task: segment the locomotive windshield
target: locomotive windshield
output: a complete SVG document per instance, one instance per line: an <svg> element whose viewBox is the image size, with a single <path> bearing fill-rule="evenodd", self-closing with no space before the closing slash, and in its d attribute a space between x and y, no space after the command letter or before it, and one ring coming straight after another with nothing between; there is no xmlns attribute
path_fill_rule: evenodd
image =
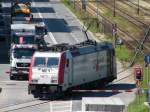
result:
<svg viewBox="0 0 150 112"><path fill-rule="evenodd" d="M47 67L56 66L58 66L58 58L48 58L47 65Z"/></svg>
<svg viewBox="0 0 150 112"><path fill-rule="evenodd" d="M34 52L35 52L35 49L22 48L18 48L16 49L15 49L13 53L15 58L19 58L17 59L22 58L31 58L32 57Z"/></svg>
<svg viewBox="0 0 150 112"><path fill-rule="evenodd" d="M53 57L49 58L41 57L36 57L34 62L34 66L37 67L55 67L53 66L57 67L58 65L58 60L59 62L58 58Z"/></svg>
<svg viewBox="0 0 150 112"><path fill-rule="evenodd" d="M44 67L46 64L45 58L41 57L37 57L36 59L35 57L34 66L37 67L42 67L40 66Z"/></svg>

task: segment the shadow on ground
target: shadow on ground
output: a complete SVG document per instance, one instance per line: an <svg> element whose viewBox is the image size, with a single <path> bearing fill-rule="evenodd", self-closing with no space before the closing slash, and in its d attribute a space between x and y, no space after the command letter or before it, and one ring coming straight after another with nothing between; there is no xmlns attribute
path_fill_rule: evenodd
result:
<svg viewBox="0 0 150 112"><path fill-rule="evenodd" d="M32 13L55 13L55 10L54 9L50 7L32 7L31 9ZM38 8L38 10L36 9Z"/></svg>
<svg viewBox="0 0 150 112"><path fill-rule="evenodd" d="M8 47L6 43L5 40L1 40L0 43L0 64L9 64L9 61L8 50L9 52Z"/></svg>

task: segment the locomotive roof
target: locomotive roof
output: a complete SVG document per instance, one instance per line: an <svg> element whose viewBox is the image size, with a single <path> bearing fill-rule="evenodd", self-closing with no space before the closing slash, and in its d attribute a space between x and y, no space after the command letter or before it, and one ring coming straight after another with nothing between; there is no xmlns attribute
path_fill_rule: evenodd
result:
<svg viewBox="0 0 150 112"><path fill-rule="evenodd" d="M70 45L66 43L58 44L54 45L50 47L49 47L48 51L54 52L58 52L69 51L72 55L73 56L81 55L84 54L93 53L97 51L101 51L111 49L113 49L113 47L111 43L108 43L104 42L98 43L94 41L90 40L84 42L82 42L78 44L74 45Z"/></svg>
<svg viewBox="0 0 150 112"><path fill-rule="evenodd" d="M35 52L34 55L34 57L60 57L61 53L55 52Z"/></svg>

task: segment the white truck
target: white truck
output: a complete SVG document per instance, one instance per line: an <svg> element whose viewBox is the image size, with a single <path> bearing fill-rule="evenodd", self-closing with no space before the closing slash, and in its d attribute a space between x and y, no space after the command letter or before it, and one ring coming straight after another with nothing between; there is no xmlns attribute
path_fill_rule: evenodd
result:
<svg viewBox="0 0 150 112"><path fill-rule="evenodd" d="M45 25L44 25L41 23L37 24L11 24L11 46L15 44L24 44L37 45L39 47L44 44L44 38L47 34L47 29L46 31Z"/></svg>
<svg viewBox="0 0 150 112"><path fill-rule="evenodd" d="M29 72L29 68L32 56L33 56L33 54L37 49L37 47L33 45L21 45L17 44L19 45L13 45L11 49L10 50L10 80L21 78L26 78L27 80Z"/></svg>
<svg viewBox="0 0 150 112"><path fill-rule="evenodd" d="M50 48L50 51L44 52L35 52L32 59L30 68L29 73L29 81L28 92L34 95L34 97L40 97L42 93L45 93L51 95L55 95L68 90L72 90L73 88L78 87L85 85L90 84L94 85L96 83L100 84L101 83L105 84L110 82L116 79L116 64L114 48L113 48L112 44L108 43L98 43L91 41L87 41L89 42L84 42L80 44L72 46L66 45L55 45Z"/></svg>

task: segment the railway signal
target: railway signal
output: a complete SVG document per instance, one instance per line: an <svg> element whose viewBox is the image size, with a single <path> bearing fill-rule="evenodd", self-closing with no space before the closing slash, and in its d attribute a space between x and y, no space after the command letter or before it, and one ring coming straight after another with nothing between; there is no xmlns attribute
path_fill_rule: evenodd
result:
<svg viewBox="0 0 150 112"><path fill-rule="evenodd" d="M140 84L143 78L143 69L140 65L136 65L134 68L134 75L136 83L136 87L139 88L140 88Z"/></svg>
<svg viewBox="0 0 150 112"><path fill-rule="evenodd" d="M140 65L136 65L134 68L134 72L135 78L136 80L141 81L143 77L143 69Z"/></svg>

